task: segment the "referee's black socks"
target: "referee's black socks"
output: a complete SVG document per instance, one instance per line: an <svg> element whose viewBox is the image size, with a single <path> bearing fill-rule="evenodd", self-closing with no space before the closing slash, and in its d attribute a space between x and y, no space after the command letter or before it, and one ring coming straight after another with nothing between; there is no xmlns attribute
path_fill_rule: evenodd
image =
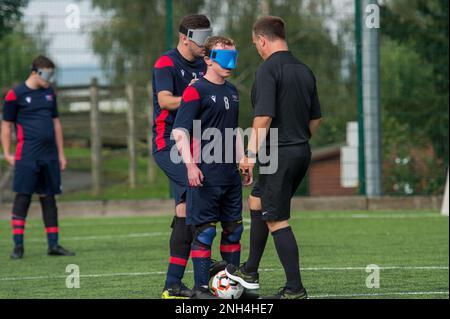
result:
<svg viewBox="0 0 450 319"><path fill-rule="evenodd" d="M272 234L277 253L285 271L287 281L285 286L294 292L298 292L303 289L301 281L299 261L299 252L296 240L293 232L291 227L286 227L272 232Z"/></svg>
<svg viewBox="0 0 450 319"><path fill-rule="evenodd" d="M250 248L249 255L247 261L245 265L245 271L249 273L257 272L266 244L269 232L267 224L262 218L261 210L250 210L251 219L250 236Z"/></svg>

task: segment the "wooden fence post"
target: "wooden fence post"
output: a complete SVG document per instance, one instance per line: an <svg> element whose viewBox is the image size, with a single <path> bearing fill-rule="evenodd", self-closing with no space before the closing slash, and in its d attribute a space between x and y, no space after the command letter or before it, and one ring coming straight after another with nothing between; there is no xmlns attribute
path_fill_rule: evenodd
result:
<svg viewBox="0 0 450 319"><path fill-rule="evenodd" d="M99 195L101 189L102 161L101 156L101 152L102 146L100 124L99 96L99 92L97 80L96 78L92 78L91 82L90 93L90 100L91 104L90 115L91 137L91 165L92 187L92 191L93 195Z"/></svg>
<svg viewBox="0 0 450 319"><path fill-rule="evenodd" d="M154 182L155 180L155 165L152 153L152 135L153 135L152 131L153 121L153 95L152 86L151 82L148 82L147 87L147 91L149 102L149 103L148 107L146 107L148 119L147 124L148 122L147 146L148 144L148 155L147 176L148 182Z"/></svg>
<svg viewBox="0 0 450 319"><path fill-rule="evenodd" d="M128 125L128 138L129 162L129 184L132 189L136 188L137 172L137 166L136 143L136 117L135 115L136 107L135 90L133 84L126 84L126 93L128 101L127 117Z"/></svg>

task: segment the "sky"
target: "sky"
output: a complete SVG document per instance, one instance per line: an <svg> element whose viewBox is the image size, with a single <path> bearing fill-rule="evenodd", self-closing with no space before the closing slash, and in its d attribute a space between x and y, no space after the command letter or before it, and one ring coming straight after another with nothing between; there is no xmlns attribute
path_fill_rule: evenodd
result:
<svg viewBox="0 0 450 319"><path fill-rule="evenodd" d="M103 19L99 12L92 10L90 0L31 0L28 6L25 10L23 19L30 33L40 21L44 19L46 26L45 37L51 40L48 49L49 55L54 59L57 64L66 67L74 66L99 65L99 59L95 56L90 48L90 39L89 32L95 24ZM70 5L78 5L80 18L79 28L73 27L75 24L70 24L73 11L66 13L66 9ZM66 24L67 20L69 23L69 28Z"/></svg>

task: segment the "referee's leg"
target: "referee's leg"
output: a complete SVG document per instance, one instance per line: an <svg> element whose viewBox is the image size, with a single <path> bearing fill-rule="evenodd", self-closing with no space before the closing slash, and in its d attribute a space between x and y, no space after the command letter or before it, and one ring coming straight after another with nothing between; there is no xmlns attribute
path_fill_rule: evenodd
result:
<svg viewBox="0 0 450 319"><path fill-rule="evenodd" d="M250 242L249 255L247 261L245 265L245 271L249 273L257 273L261 259L263 255L267 241L269 230L266 222L262 218L262 213L261 200L259 196L253 192L251 193L254 195L250 195L248 199L248 204L250 211L251 220L250 231Z"/></svg>
<svg viewBox="0 0 450 319"><path fill-rule="evenodd" d="M286 275L286 286L291 292L298 293L304 289L301 279L300 273L299 254L299 250L295 236L287 220L281 221L268 221L267 225L271 234L272 234L277 253L282 264Z"/></svg>

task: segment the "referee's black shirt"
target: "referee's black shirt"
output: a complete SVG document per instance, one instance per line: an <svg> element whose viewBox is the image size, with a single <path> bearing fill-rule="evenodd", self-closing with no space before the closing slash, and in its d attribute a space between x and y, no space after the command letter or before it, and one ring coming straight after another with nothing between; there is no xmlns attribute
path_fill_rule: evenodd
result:
<svg viewBox="0 0 450 319"><path fill-rule="evenodd" d="M292 55L291 51L279 51L274 53L260 65L256 73L256 78L252 89L251 98L255 116L268 116L272 117L272 122L270 128L278 128L278 146L298 146L307 143L311 136L309 125L310 120L321 118L320 102L318 97L315 77L312 71L304 64ZM266 147L270 146L269 136L268 135Z"/></svg>

